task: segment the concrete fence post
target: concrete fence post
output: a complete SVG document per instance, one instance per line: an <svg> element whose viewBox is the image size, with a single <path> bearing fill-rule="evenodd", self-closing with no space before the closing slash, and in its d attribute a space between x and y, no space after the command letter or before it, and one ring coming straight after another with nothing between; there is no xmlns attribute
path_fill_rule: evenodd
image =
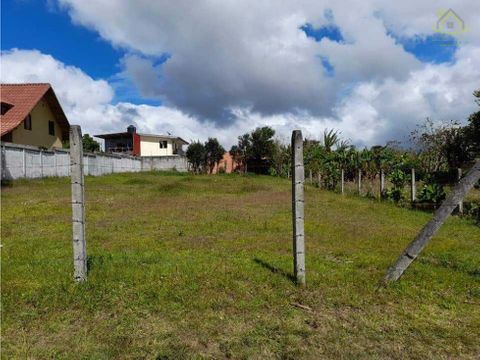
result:
<svg viewBox="0 0 480 360"><path fill-rule="evenodd" d="M292 135L291 145L292 151L292 209L293 231L293 246L294 268L294 274L297 284L301 285L305 285L305 266L304 221L304 177L303 140L301 130L293 130Z"/></svg>
<svg viewBox="0 0 480 360"><path fill-rule="evenodd" d="M459 214L463 215L464 211L463 203L463 199L459 202L458 206L458 210ZM460 181L462 177L462 169L460 168L458 168L457 176L457 180Z"/></svg>
<svg viewBox="0 0 480 360"><path fill-rule="evenodd" d="M416 181L415 170L413 167L411 170L411 201L413 204L416 200Z"/></svg>
<svg viewBox="0 0 480 360"><path fill-rule="evenodd" d="M358 195L361 195L362 176L362 170L358 170L357 183L357 191Z"/></svg>
<svg viewBox="0 0 480 360"><path fill-rule="evenodd" d="M383 280L385 284L399 279L407 268L413 262L435 234L440 228L459 203L473 187L480 177L480 160L477 160L475 164L467 174L456 185L441 205L435 212L432 219L425 225L415 239L410 243L397 260L394 265L390 267Z"/></svg>
<svg viewBox="0 0 480 360"><path fill-rule="evenodd" d="M318 188L321 188L322 186L322 176L320 172L317 175Z"/></svg>
<svg viewBox="0 0 480 360"><path fill-rule="evenodd" d="M26 178L27 176L27 172L26 168L27 170L26 163L26 151L23 147L22 151L23 155L22 163L23 169L22 168L23 172L23 177Z"/></svg>
<svg viewBox="0 0 480 360"><path fill-rule="evenodd" d="M55 177L58 177L57 160L57 153L54 147L53 152L54 168L54 173Z"/></svg>
<svg viewBox="0 0 480 360"><path fill-rule="evenodd" d="M43 150L40 150L39 154L40 160L40 172L41 176L39 177L43 178L44 171L43 166Z"/></svg>
<svg viewBox="0 0 480 360"><path fill-rule="evenodd" d="M87 155L86 154L85 158L84 175L90 175L89 160L89 156Z"/></svg>
<svg viewBox="0 0 480 360"><path fill-rule="evenodd" d="M1 154L0 158L1 166L1 180L7 179L6 178L6 170L7 166L6 161L6 153L5 146L1 146L0 148Z"/></svg>
<svg viewBox="0 0 480 360"><path fill-rule="evenodd" d="M342 167L341 172L341 193L343 196L344 192L344 179L345 181L344 177L345 178L344 174L344 170Z"/></svg>
<svg viewBox="0 0 480 360"><path fill-rule="evenodd" d="M85 231L85 214L84 191L83 158L83 152L81 128L77 125L70 126L70 171L71 175L72 207L73 246L74 268L74 279L79 282L86 280L87 272L87 261Z"/></svg>
<svg viewBox="0 0 480 360"><path fill-rule="evenodd" d="M380 172L380 199L385 191L385 174L383 169L381 169Z"/></svg>

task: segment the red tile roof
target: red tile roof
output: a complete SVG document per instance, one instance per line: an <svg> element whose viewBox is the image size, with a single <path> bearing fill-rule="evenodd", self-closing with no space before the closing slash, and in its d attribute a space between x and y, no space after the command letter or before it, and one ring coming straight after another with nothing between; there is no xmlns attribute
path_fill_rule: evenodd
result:
<svg viewBox="0 0 480 360"><path fill-rule="evenodd" d="M46 83L27 83L25 84L0 84L0 96L1 102L7 103L13 105L5 114L0 116L1 136L10 132L20 125L25 118L44 96L50 106L62 131L62 139L68 139L69 124L67 119L50 84Z"/></svg>

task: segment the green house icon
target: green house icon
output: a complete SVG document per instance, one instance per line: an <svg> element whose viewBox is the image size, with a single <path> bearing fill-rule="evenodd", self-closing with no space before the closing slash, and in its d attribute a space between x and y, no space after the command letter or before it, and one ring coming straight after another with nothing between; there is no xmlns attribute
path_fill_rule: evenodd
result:
<svg viewBox="0 0 480 360"><path fill-rule="evenodd" d="M436 31L448 34L454 34L462 32L465 30L465 24L462 18L452 9L449 9L443 13L439 18L436 25Z"/></svg>

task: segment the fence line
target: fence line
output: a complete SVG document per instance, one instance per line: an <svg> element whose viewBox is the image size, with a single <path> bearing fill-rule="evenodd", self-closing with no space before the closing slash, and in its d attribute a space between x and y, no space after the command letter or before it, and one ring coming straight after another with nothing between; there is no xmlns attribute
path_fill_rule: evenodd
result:
<svg viewBox="0 0 480 360"><path fill-rule="evenodd" d="M360 170L356 170L354 173L353 181L347 182L345 178L345 172L343 168L339 168L339 181L335 183L333 191L339 191L342 195L347 193L346 188L347 183L351 185L349 193L352 195L364 196L365 192L365 188L364 173ZM418 197L418 187L415 167L410 169L410 176L408 180L406 180L405 185L402 191L405 191L405 200L409 200L413 207L419 204ZM388 174L382 169L381 169L378 175L379 189L378 198L381 199L385 196L386 189L386 178ZM318 181L317 185L318 189L323 187L322 176L325 175L318 171L317 176ZM459 214L464 214L464 198L458 204L457 210ZM457 168L457 181L462 180L462 168ZM375 196L377 195L371 192L372 186L368 191L368 196ZM407 190L405 189L408 185L409 194L407 195ZM424 203L427 204L434 204L432 203ZM437 207L439 204L435 204ZM327 184L327 189L329 188Z"/></svg>
<svg viewBox="0 0 480 360"><path fill-rule="evenodd" d="M24 178L65 177L70 176L70 151L66 149L43 150L37 147L1 142L1 180L10 180ZM187 159L183 156L175 155L171 156L151 157L134 157L126 155L83 153L83 167L85 175L97 176L114 173L129 172L136 172L156 170L171 170L175 169L182 172L186 172L188 168Z"/></svg>

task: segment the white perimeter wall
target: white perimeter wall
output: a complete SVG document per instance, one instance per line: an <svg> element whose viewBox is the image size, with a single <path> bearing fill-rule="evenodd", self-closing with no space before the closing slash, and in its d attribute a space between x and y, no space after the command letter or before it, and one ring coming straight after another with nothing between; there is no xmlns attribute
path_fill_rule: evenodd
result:
<svg viewBox="0 0 480 360"><path fill-rule="evenodd" d="M63 149L57 149L50 151L40 149L36 147L1 142L1 178L7 180L22 178L61 177L70 175L70 155L69 150ZM95 154L85 153L83 161L84 165L84 174L96 176L113 173L132 172L163 170L175 170L183 172L188 171L188 164L186 158L178 155L159 157L151 157L147 158L108 154Z"/></svg>

